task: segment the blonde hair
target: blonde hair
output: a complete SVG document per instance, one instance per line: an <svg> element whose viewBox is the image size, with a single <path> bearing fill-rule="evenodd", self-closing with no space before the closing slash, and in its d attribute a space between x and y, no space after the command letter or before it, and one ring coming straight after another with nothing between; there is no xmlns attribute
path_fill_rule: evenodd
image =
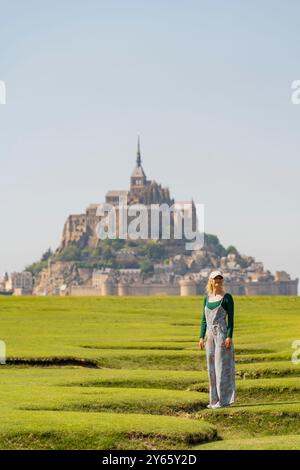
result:
<svg viewBox="0 0 300 470"><path fill-rule="evenodd" d="M206 287L206 291L208 295L212 294L213 292L213 279L208 279L208 281ZM221 287L222 293L223 294L225 293L224 284L224 278L222 278L220 282L221 283Z"/></svg>

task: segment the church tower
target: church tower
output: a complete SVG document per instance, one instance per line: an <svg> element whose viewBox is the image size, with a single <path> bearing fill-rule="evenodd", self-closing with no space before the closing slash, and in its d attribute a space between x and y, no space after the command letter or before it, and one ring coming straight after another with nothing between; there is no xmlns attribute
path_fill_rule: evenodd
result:
<svg viewBox="0 0 300 470"><path fill-rule="evenodd" d="M136 195L143 191L147 183L147 179L145 173L141 164L141 160L140 143L139 137L138 136L137 153L136 165L131 175L130 184L130 191L132 194L136 194Z"/></svg>

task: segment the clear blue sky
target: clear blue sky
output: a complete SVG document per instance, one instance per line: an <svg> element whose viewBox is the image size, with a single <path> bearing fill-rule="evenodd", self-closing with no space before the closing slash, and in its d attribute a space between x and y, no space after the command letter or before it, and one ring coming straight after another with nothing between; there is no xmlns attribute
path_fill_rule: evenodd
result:
<svg viewBox="0 0 300 470"><path fill-rule="evenodd" d="M102 202L108 189L128 189L130 175L135 163L137 134L141 136L142 163L148 177L170 187L171 195L180 200L191 199L205 204L205 231L216 234L225 246L233 244L244 254L252 255L272 271L287 270L293 277L300 276L299 231L300 170L299 147L300 107L291 103L291 82L300 78L299 46L300 42L300 1L246 1L156 0L148 1L118 0L96 1L0 0L0 77L7 85L7 105L0 105L0 181L1 221L0 271L22 270L25 265L37 260L48 247L57 248L64 222L68 214L84 212L89 203Z"/></svg>

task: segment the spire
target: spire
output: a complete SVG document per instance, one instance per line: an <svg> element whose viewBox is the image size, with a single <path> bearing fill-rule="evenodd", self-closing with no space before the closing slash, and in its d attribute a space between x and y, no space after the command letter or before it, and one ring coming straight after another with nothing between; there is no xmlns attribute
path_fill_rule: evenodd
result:
<svg viewBox="0 0 300 470"><path fill-rule="evenodd" d="M138 136L137 147L137 152L136 165L134 170L132 174L131 173L131 178L139 178L139 182L141 177L145 180L146 180L146 176L144 172L143 168L141 164L141 159L140 144L140 140ZM137 184L141 184L140 182Z"/></svg>
<svg viewBox="0 0 300 470"><path fill-rule="evenodd" d="M138 135L137 151L137 157L136 162L138 167L142 166L141 165L141 159L140 144L140 140Z"/></svg>

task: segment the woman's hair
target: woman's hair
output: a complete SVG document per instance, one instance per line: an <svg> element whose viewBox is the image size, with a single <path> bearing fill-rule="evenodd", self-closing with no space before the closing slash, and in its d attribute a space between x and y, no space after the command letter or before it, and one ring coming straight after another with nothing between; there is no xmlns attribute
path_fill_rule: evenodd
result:
<svg viewBox="0 0 300 470"><path fill-rule="evenodd" d="M212 279L208 279L208 281L206 287L206 291L208 295L212 294L213 292L213 284ZM224 286L224 278L222 278L220 282L221 284L221 289L223 294L225 293Z"/></svg>

